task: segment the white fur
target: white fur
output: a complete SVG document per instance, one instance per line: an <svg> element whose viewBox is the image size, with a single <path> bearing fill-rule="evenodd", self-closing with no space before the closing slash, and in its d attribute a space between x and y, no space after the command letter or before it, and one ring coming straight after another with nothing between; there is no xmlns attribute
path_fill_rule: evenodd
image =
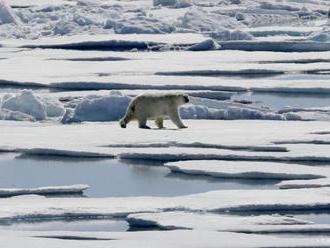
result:
<svg viewBox="0 0 330 248"><path fill-rule="evenodd" d="M133 120L138 120L140 128L149 128L147 125L147 119L155 119L155 122L158 128L163 128L163 120L168 117L178 128L187 128L182 122L178 110L179 106L183 105L189 101L188 95L181 93L160 93L156 94L143 94L136 97L132 100L128 107L125 115L120 121L120 127L125 128L128 123Z"/></svg>

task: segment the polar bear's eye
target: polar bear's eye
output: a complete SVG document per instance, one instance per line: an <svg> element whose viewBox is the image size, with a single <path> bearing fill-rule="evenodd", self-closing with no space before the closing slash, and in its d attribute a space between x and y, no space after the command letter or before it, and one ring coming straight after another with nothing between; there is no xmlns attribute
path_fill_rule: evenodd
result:
<svg viewBox="0 0 330 248"><path fill-rule="evenodd" d="M190 102L189 101L189 97L186 95L183 96L186 103Z"/></svg>

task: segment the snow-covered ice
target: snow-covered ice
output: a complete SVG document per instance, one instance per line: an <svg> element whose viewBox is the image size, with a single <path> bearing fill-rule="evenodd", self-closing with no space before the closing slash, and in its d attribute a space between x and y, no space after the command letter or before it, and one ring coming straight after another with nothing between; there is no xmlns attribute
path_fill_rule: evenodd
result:
<svg viewBox="0 0 330 248"><path fill-rule="evenodd" d="M21 195L34 194L44 195L59 194L79 194L84 193L82 192L90 187L87 185L70 185L68 186L51 186L35 188L0 188L0 197L5 197Z"/></svg>
<svg viewBox="0 0 330 248"><path fill-rule="evenodd" d="M270 246L275 247L325 247L329 245L329 239L325 238L310 237L306 238L266 236L226 232L221 233L213 231L197 231L178 230L169 232L157 231L125 232L44 232L23 232L1 231L0 242L5 242L8 248L14 248L23 244L27 247L34 247L38 245L46 246L52 248L57 248L65 246L70 242L70 247L100 248L105 246L109 246L117 248L130 247L134 246L139 248L148 247L154 247L169 248L175 246L179 246L185 248L202 248L206 246L211 248L222 247L242 247L246 248L261 247L266 247Z"/></svg>
<svg viewBox="0 0 330 248"><path fill-rule="evenodd" d="M53 123L22 123L1 121L0 147L9 147L24 152L33 151L47 154L62 151L68 155L72 152L78 153L96 154L107 156L117 155L124 158L140 158L152 160L211 159L220 159L224 158L231 159L270 160L287 161L291 160L312 161L329 161L328 145L298 144L275 145L272 143L289 139L303 139L320 135L310 133L327 130L328 122L287 122L251 120L229 121L187 120L188 129L175 132L171 129L159 130L151 130L146 136L144 130L138 129L133 123L123 134L117 122L99 123L88 123L76 125L65 125ZM169 143L164 145L148 147L142 145L146 143ZM131 141L126 141L129 136Z"/></svg>
<svg viewBox="0 0 330 248"><path fill-rule="evenodd" d="M51 123L34 123L0 122L2 131L0 135L0 147L14 149L23 153L28 153L44 155L82 156L93 157L97 156L108 157L118 156L122 158L155 160L166 161L211 159L230 160L310 161L329 161L328 145L302 144L296 144L274 145L273 143L290 138L299 139L320 136L310 133L327 130L328 122L288 122L266 121L229 121L185 120L189 128L186 130L174 131L170 129L160 130L151 130L146 137L144 130L138 129L133 123L123 134L117 122L101 123L88 123L76 125L66 125ZM148 147L147 143L157 143ZM130 143L126 140L130 136Z"/></svg>
<svg viewBox="0 0 330 248"><path fill-rule="evenodd" d="M284 181L278 184L279 188L283 189L306 188L315 188L326 187L330 187L330 180L327 176L327 178L316 179L310 180L300 180Z"/></svg>
<svg viewBox="0 0 330 248"><path fill-rule="evenodd" d="M18 18L12 10L10 6L4 1L0 1L0 26L1 24L5 24L12 23L17 24L18 20Z"/></svg>
<svg viewBox="0 0 330 248"><path fill-rule="evenodd" d="M148 197L104 198L48 198L41 196L20 196L9 198L1 198L0 219L3 222L32 218L41 220L46 219L72 217L78 218L89 217L124 217L131 213L152 212L156 212L168 210L178 210L210 212L223 212L230 211L234 213L242 213L252 211L280 211L325 210L329 209L330 203L328 198L329 188L315 189L267 190L224 190L214 191L193 195L174 197ZM54 204L59 207L54 208Z"/></svg>
<svg viewBox="0 0 330 248"><path fill-rule="evenodd" d="M69 159L119 159L139 163L143 160L167 166L168 176L176 177L173 172L183 172L188 180L204 174L203 180L244 180L256 183L266 179L272 182L272 189L251 190L247 189L219 190L198 194L175 197L51 198L30 194L81 192L88 187L83 185L18 188L14 185L0 190L0 222L10 226L13 222L44 221L56 218L63 219L120 218L129 222L132 227L167 229L172 231L104 232L34 231L0 230L0 242L9 247L65 247L69 241L71 247L321 247L329 247L329 223L321 224L297 218L295 213L328 211L330 206L329 197L329 137L330 103L325 102L330 92L329 75L330 54L329 1L255 0L231 0L219 1L197 0L140 0L134 1L92 0L0 0L0 152L11 152L20 158L41 159L41 155ZM188 129L174 131L171 122L165 121L165 129L140 130L135 122L125 130L120 128L117 122L123 115L131 98L145 92L166 92L188 92L191 102L180 109L180 113ZM244 96L259 94L266 100L250 100ZM281 215L289 211L293 216Z"/></svg>
<svg viewBox="0 0 330 248"><path fill-rule="evenodd" d="M58 117L64 115L64 108L60 102L56 100L52 99L46 97L40 98L34 95L32 91L25 90L18 94L14 95L6 94L1 98L2 102L0 102L0 113L4 112L3 119L8 120L25 120L29 118L29 120L43 120L47 117ZM17 118L13 117L14 113Z"/></svg>
<svg viewBox="0 0 330 248"><path fill-rule="evenodd" d="M205 175L222 178L243 178L266 179L282 179L286 180L293 179L313 179L325 177L325 175L321 173L325 169L321 167L313 167L300 165L263 162L224 161L214 160L199 160L195 161L186 161L172 162L165 165L173 172L180 172L195 175Z"/></svg>
<svg viewBox="0 0 330 248"><path fill-rule="evenodd" d="M213 214L203 214L184 212L163 212L159 213L148 213L132 214L127 217L127 220L132 227L149 227L153 226L167 230L183 229L204 230L209 230L221 232L226 231L242 233L312 233L329 233L330 225L324 224L317 224L290 216L282 215L268 215L246 216L236 216Z"/></svg>

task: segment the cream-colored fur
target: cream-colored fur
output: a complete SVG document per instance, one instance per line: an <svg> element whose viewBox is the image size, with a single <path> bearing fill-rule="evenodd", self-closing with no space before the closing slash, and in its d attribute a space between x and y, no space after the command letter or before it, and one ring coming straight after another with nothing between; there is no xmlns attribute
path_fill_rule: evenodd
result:
<svg viewBox="0 0 330 248"><path fill-rule="evenodd" d="M159 93L157 94L143 94L136 97L132 100L128 107L125 115L120 121L120 125L122 128L126 128L126 126L130 121L134 120L138 120L139 124L139 128L149 128L147 125L147 119L154 119L156 124L158 128L163 128L163 120L168 117L178 128L187 128L182 122L178 110L179 106L189 102L189 98L187 94L179 93Z"/></svg>

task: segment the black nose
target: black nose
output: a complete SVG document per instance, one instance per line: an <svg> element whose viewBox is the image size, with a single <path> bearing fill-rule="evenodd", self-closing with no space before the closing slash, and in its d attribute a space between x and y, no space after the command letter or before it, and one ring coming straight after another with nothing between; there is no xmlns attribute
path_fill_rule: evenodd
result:
<svg viewBox="0 0 330 248"><path fill-rule="evenodd" d="M188 96L184 96L185 102L188 103L189 101L189 97Z"/></svg>

